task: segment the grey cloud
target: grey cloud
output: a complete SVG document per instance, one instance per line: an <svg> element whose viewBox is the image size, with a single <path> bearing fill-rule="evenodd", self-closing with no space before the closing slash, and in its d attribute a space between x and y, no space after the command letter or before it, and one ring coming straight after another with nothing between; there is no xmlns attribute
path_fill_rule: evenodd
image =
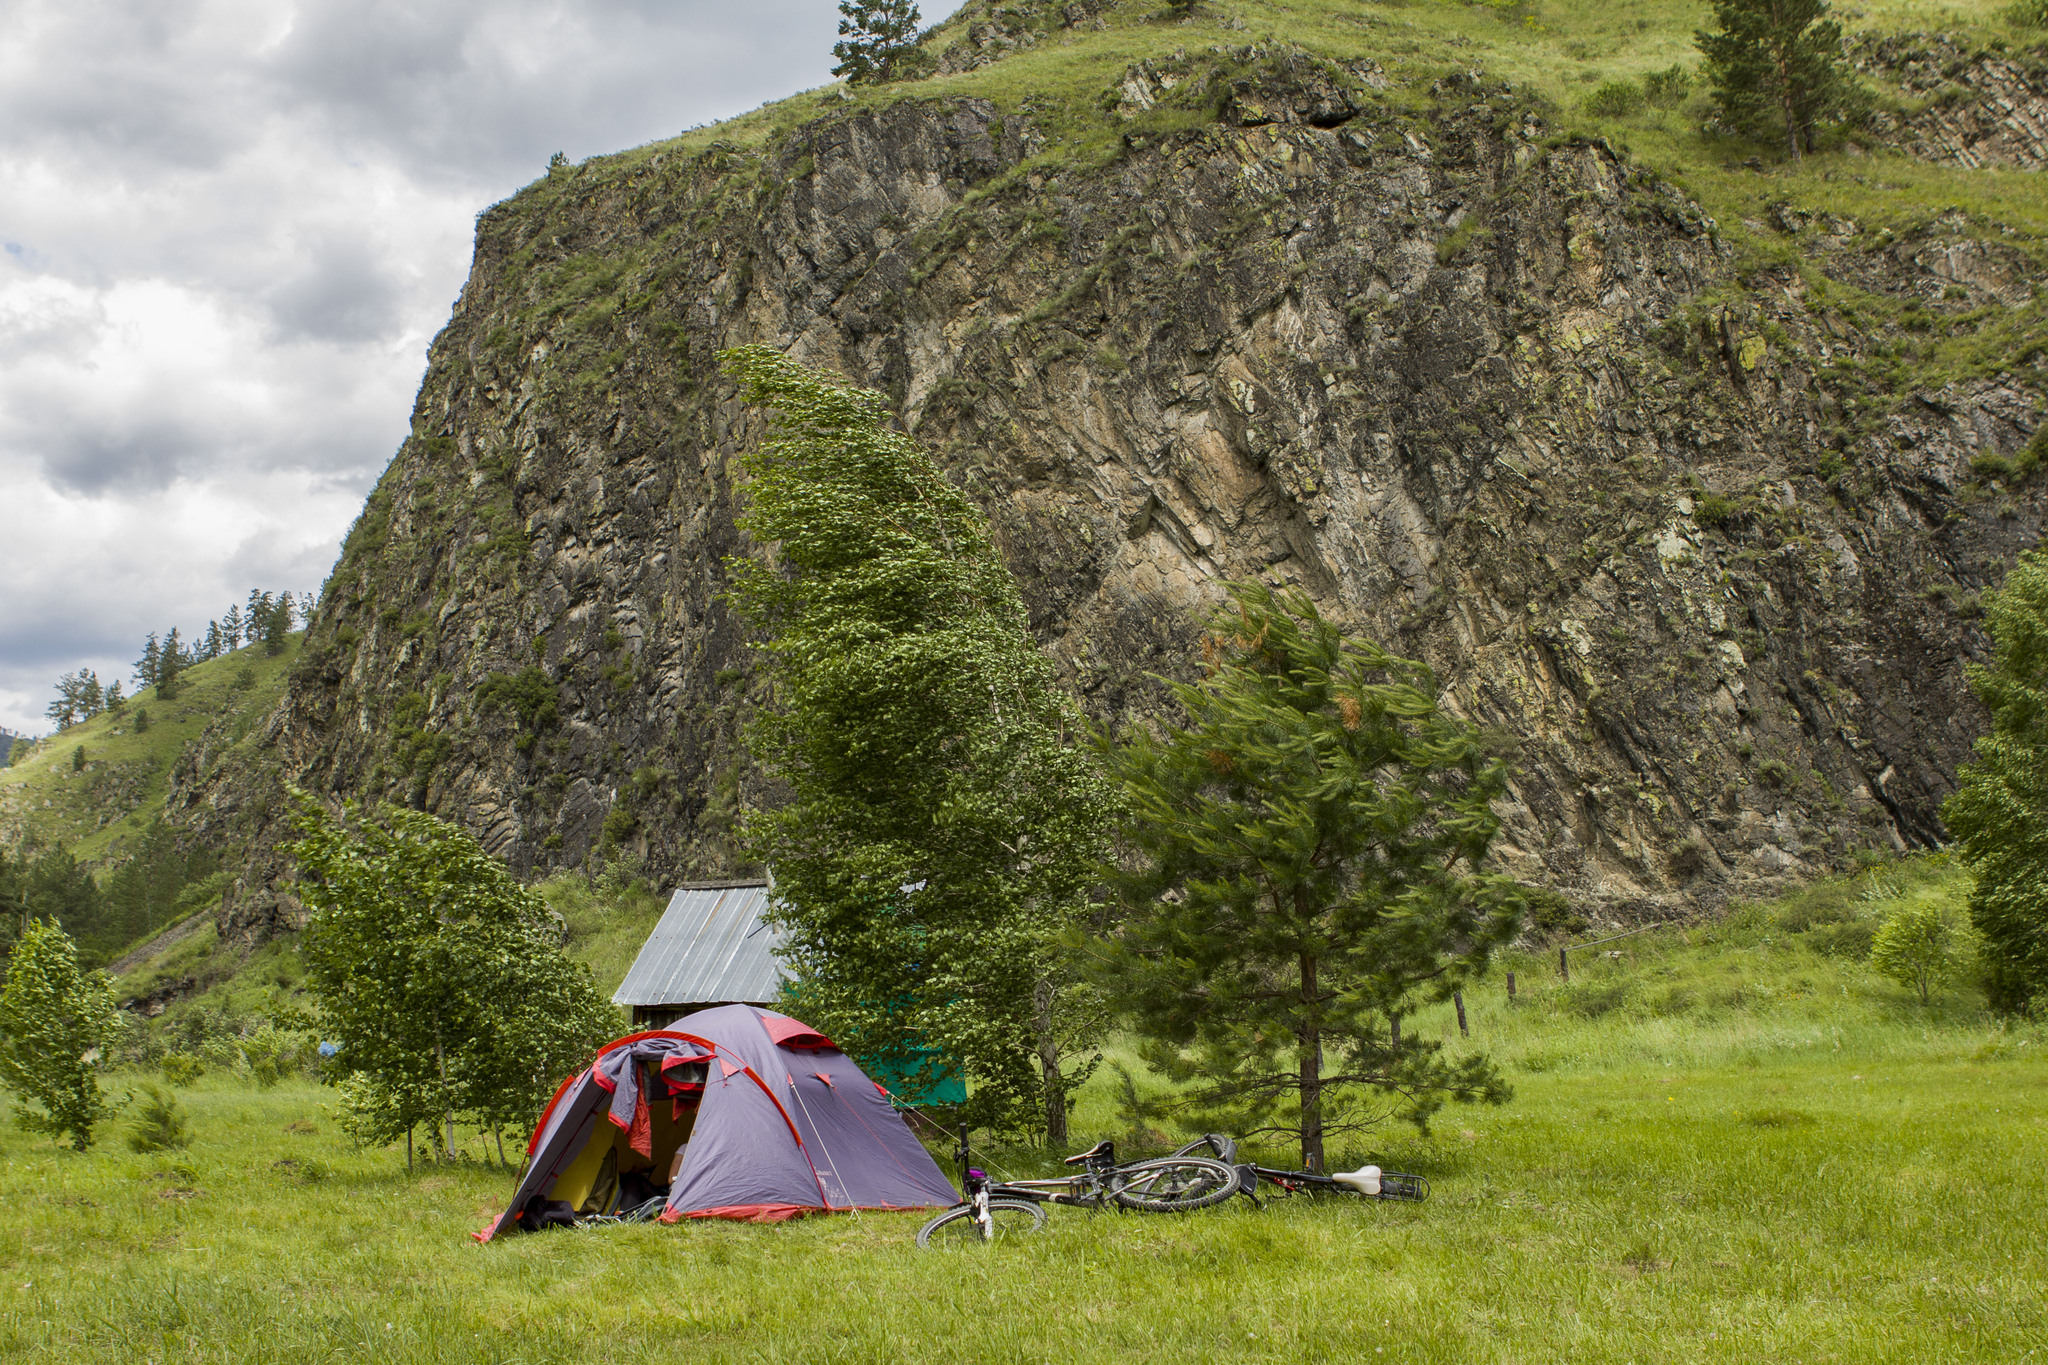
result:
<svg viewBox="0 0 2048 1365"><path fill-rule="evenodd" d="M374 340L401 332L404 322L404 294L387 261L376 256L367 243L356 239L329 237L312 246L292 275L270 290L266 299L276 335L282 339L307 338L344 343Z"/></svg>
<svg viewBox="0 0 2048 1365"><path fill-rule="evenodd" d="M297 0L223 5L214 0L12 0L0 53L0 429L0 481L10 519L0 547L0 724L36 724L57 673L132 659L146 630L202 625L251 586L314 588L332 563L337 540L405 432L427 341L445 320L467 266L471 215L541 174L553 150L579 158L664 137L828 79L836 0ZM163 329L185 326L207 332L189 348ZM926 4L928 22L955 5Z"/></svg>
<svg viewBox="0 0 2048 1365"><path fill-rule="evenodd" d="M208 450L204 437L174 416L145 416L138 420L123 420L125 415L74 412L61 422L42 424L49 433L41 449L41 468L51 484L64 492L92 497L114 492L134 494L162 489L196 463Z"/></svg>

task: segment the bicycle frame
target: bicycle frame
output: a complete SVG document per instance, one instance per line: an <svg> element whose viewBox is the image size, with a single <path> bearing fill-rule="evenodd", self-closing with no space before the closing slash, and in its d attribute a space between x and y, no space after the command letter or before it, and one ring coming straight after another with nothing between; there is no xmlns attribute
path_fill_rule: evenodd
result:
<svg viewBox="0 0 2048 1365"><path fill-rule="evenodd" d="M1117 1167L1113 1150L1101 1157L1089 1159L1081 1171L1072 1176L1004 1181L990 1181L985 1172L967 1166L969 1155L967 1128L963 1124L955 1154L961 1168L968 1201L977 1207L977 1221L987 1225L986 1204L990 1198L1013 1198L1078 1207L1100 1208L1114 1200L1116 1188L1110 1179Z"/></svg>
<svg viewBox="0 0 2048 1365"><path fill-rule="evenodd" d="M1235 1140L1212 1132L1176 1151L1175 1156L1195 1155L1205 1149L1217 1159L1239 1171L1238 1191L1258 1207L1264 1207L1255 1190L1263 1179L1291 1196L1308 1192L1349 1193L1373 1199L1419 1203L1427 1198L1428 1182L1421 1177L1398 1172L1382 1172L1368 1166L1367 1171L1375 1172L1377 1189L1369 1192L1345 1178L1311 1172L1267 1167L1238 1161Z"/></svg>

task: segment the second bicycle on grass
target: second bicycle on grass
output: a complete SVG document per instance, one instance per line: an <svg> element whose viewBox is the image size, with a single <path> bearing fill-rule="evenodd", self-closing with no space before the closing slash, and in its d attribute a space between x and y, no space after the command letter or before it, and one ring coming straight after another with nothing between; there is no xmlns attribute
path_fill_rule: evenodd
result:
<svg viewBox="0 0 2048 1365"><path fill-rule="evenodd" d="M1264 1207L1256 1191L1263 1180L1287 1195L1342 1192L1385 1201L1420 1202L1428 1197L1428 1181L1417 1175L1387 1171L1371 1164L1353 1172L1324 1174L1263 1166L1238 1161L1236 1140L1213 1132L1185 1146L1168 1159L1185 1159L1204 1151L1234 1170L1236 1178L1231 1192L1244 1194L1255 1206Z"/></svg>
<svg viewBox="0 0 2048 1365"><path fill-rule="evenodd" d="M1150 1212L1176 1212L1222 1203L1237 1192L1238 1174L1231 1166L1215 1160L1186 1154L1119 1164L1111 1140L1063 1160L1080 1169L1068 1177L992 1181L982 1169L971 1168L965 1130L955 1154L961 1165L966 1198L930 1221L917 1235L918 1246L928 1248L995 1241L1037 1229L1045 1221L1044 1204L1061 1204L1099 1209L1106 1206Z"/></svg>

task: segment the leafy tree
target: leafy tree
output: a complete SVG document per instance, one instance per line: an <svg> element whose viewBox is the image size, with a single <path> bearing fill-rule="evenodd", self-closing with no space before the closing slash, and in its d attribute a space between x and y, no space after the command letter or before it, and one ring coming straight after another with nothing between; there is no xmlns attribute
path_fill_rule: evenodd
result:
<svg viewBox="0 0 2048 1365"><path fill-rule="evenodd" d="M747 399L775 411L775 436L744 457L750 503L741 524L775 561L729 560L735 606L766 634L764 671L776 703L749 727L749 746L789 791L782 807L748 816L742 834L751 852L775 868L779 918L806 1014L859 1059L937 1078L950 1061L967 1074L978 1120L1011 1127L1039 1121L1053 1142L1066 1139L1067 1095L1087 1071L1072 1062L1097 1025L1086 996L1066 975L1056 939L1081 915L1110 822L1110 792L1068 738L1080 724L1030 635L1018 588L992 542L985 517L913 441L887 428L887 401L874 391L844 386L761 346L720 357Z"/></svg>
<svg viewBox="0 0 2048 1365"><path fill-rule="evenodd" d="M1428 668L1345 636L1302 594L1237 583L1205 646L1211 669L1200 685L1172 685L1190 721L1157 737L1140 729L1102 742L1106 763L1125 788L1129 812L1115 888L1124 917L1094 950L1107 991L1145 1039L1146 1058L1175 1078L1199 1081L1198 1104L1265 1131L1298 1133L1305 1166L1322 1167L1327 1133L1379 1119L1396 1103L1420 1125L1448 1099L1504 1102L1511 1090L1484 1056L1445 1059L1438 1043L1400 1035L1399 1023L1419 997L1443 1000L1486 969L1490 955L1517 934L1526 893L1510 879L1481 871L1498 824L1489 804L1506 789L1507 769L1488 754L1477 729L1440 711ZM1388 1108L1346 1102L1378 1093Z"/></svg>
<svg viewBox="0 0 2048 1365"><path fill-rule="evenodd" d="M93 1128L112 1112L98 1088L97 1069L102 1052L120 1028L112 985L102 972L81 973L74 944L55 923L40 919L29 924L10 956L4 993L0 993L0 1082L12 1089L24 1106L14 1116L23 1130L70 1138L73 1148L82 1152L91 1146Z"/></svg>
<svg viewBox="0 0 2048 1365"><path fill-rule="evenodd" d="M1944 818L1977 876L1968 905L1985 967L1988 997L1995 1009L2019 1012L2048 998L2048 551L2022 553L1998 592L1985 595L1985 615L1996 646L1992 664L1968 669L1970 683L1991 714L1991 733L1975 742L1979 761L1960 769L1958 789L1943 806Z"/></svg>
<svg viewBox="0 0 2048 1365"><path fill-rule="evenodd" d="M920 14L913 0L842 0L838 8L842 16L838 29L841 39L832 50L839 63L831 72L848 80L849 84L881 83L891 78L892 68L901 64L907 52L913 48Z"/></svg>
<svg viewBox="0 0 2048 1365"><path fill-rule="evenodd" d="M1905 907L1891 914L1873 935L1869 962L1878 973L1898 983L1916 988L1923 1005L1929 1004L1931 988L1949 978L1955 968L1954 933L1939 907L1930 905Z"/></svg>
<svg viewBox="0 0 2048 1365"><path fill-rule="evenodd" d="M1698 31L1694 41L1705 57L1706 74L1724 121L1736 130L1755 137L1783 137L1794 162L1812 148L1816 125L1844 117L1853 110L1860 94L1843 56L1841 27L1829 15L1827 0L1712 0L1718 32Z"/></svg>
<svg viewBox="0 0 2048 1365"><path fill-rule="evenodd" d="M375 818L354 810L339 819L294 789L296 842L286 846L301 868L296 892L314 911L301 947L325 1036L339 1042L338 1075L357 1077L350 1093L363 1098L351 1111L370 1118L360 1137L385 1142L428 1122L444 1130L450 1152L459 1115L492 1129L533 1119L562 1075L582 1064L616 1031L617 1018L585 967L563 954L559 924L542 900L459 828L421 812L388 808Z"/></svg>

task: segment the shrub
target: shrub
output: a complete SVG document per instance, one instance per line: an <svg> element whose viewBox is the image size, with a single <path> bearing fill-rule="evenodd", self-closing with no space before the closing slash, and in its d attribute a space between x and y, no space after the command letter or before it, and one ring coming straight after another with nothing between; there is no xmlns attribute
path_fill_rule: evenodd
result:
<svg viewBox="0 0 2048 1365"><path fill-rule="evenodd" d="M1716 493L1706 493L1696 503L1695 518L1700 524L1724 530L1740 513L1740 505L1735 499Z"/></svg>
<svg viewBox="0 0 2048 1365"><path fill-rule="evenodd" d="M149 1083L143 1085L144 1097L126 1141L130 1151L146 1153L185 1148L193 1139L189 1122L175 1095Z"/></svg>
<svg viewBox="0 0 2048 1365"><path fill-rule="evenodd" d="M1835 924L1817 926L1804 940L1812 950L1825 956L1856 960L1868 958L1877 926L1874 921L1858 919Z"/></svg>
<svg viewBox="0 0 2048 1365"><path fill-rule="evenodd" d="M1587 97L1584 107L1588 113L1601 117L1625 117L1638 111L1644 104L1644 88L1631 78L1604 82Z"/></svg>
<svg viewBox="0 0 2048 1365"><path fill-rule="evenodd" d="M1585 917L1576 911L1566 897L1551 888L1526 888L1527 904L1525 923L1530 929L1545 935L1580 933L1588 925Z"/></svg>
<svg viewBox="0 0 2048 1365"><path fill-rule="evenodd" d="M1644 97L1650 105L1660 108L1674 108L1683 103L1693 84L1692 73L1681 64L1675 64L1666 70L1648 73L1643 77Z"/></svg>
<svg viewBox="0 0 2048 1365"><path fill-rule="evenodd" d="M188 1053L172 1052L165 1055L160 1064L163 1078L173 1086L187 1086L205 1073L205 1063L198 1057Z"/></svg>
<svg viewBox="0 0 2048 1365"><path fill-rule="evenodd" d="M1923 1006L1929 1002L1931 988L1949 978L1955 969L1954 933L1940 907L1926 905L1903 908L1891 914L1875 932L1870 953L1870 965L1882 976L1917 989Z"/></svg>
<svg viewBox="0 0 2048 1365"><path fill-rule="evenodd" d="M2032 29L2048 28L2048 0L2018 0L2001 11L2001 16L2006 22L2016 27Z"/></svg>

